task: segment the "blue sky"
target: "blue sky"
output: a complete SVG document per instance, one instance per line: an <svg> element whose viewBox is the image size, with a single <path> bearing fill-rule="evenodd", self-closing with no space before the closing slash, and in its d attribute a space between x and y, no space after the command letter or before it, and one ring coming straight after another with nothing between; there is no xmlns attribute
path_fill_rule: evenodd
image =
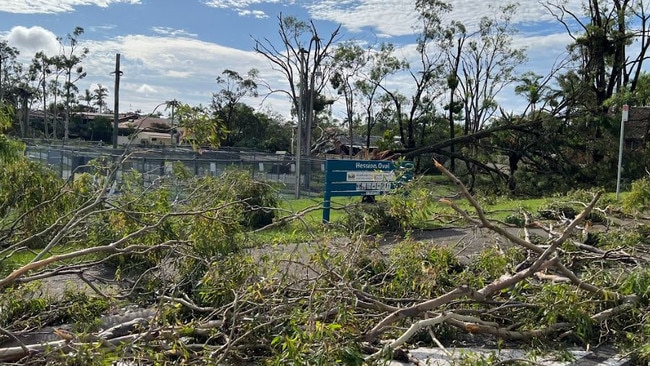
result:
<svg viewBox="0 0 650 366"><path fill-rule="evenodd" d="M352 38L371 42L382 41L395 43L400 55L408 59L414 56L417 16L413 9L415 0L99 0L0 0L0 37L21 51L21 56L28 60L39 50L53 56L59 50L56 36L64 36L78 26L85 28L80 45L90 48L90 53L84 63L88 76L77 84L81 91L101 84L109 89L109 98L112 98L115 54L120 52L123 75L120 90L120 111L139 109L147 113L166 100L176 99L189 104L209 104L212 93L218 89L214 79L225 69L232 69L243 74L256 67L263 78L273 85L283 86L282 75L270 69L268 62L253 51L253 38L277 41L277 18L280 13L297 17L302 20L312 19L322 34L328 34L340 23L343 39ZM548 73L555 61L565 56L565 46L570 40L563 29L537 0L519 0L520 6L514 22L520 30L514 44L528 48L529 63L524 67L543 75ZM510 2L505 0L451 0L455 10L448 16L471 26L483 16L495 13L488 5L499 6ZM273 110L289 118L289 100L278 95L265 99L250 100L249 104L259 108ZM503 104L514 110L524 102L521 98L507 92L499 98ZM407 94L410 87L406 79L394 79L393 86ZM573 11L580 12L580 2L571 0L568 5Z"/></svg>

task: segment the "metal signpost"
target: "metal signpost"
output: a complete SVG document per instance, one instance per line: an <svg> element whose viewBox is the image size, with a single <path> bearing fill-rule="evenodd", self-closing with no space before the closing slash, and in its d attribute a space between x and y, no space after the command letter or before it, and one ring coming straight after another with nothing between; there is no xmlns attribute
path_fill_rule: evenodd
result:
<svg viewBox="0 0 650 366"><path fill-rule="evenodd" d="M327 160L325 163L325 184L323 210L323 222L327 223L330 219L331 197L338 196L371 196L385 194L393 190L400 184L412 179L413 162L404 162L397 165L391 161L375 160Z"/></svg>
<svg viewBox="0 0 650 366"><path fill-rule="evenodd" d="M617 182L616 187L616 199L618 202L620 195L620 186L622 166L622 162L624 143L624 130L625 124L628 120L629 112L629 106L625 103L622 110L622 117L620 129L619 153L618 160Z"/></svg>

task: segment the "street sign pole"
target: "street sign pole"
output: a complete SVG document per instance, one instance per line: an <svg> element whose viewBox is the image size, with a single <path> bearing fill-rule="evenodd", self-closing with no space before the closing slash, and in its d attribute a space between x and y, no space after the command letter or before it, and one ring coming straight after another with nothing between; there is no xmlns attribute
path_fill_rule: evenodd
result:
<svg viewBox="0 0 650 366"><path fill-rule="evenodd" d="M620 195L620 186L622 166L622 161L624 142L624 128L625 124L628 120L629 112L629 107L626 103L623 107L621 124L620 133L619 145L618 168L617 175L616 194L616 198L618 202Z"/></svg>

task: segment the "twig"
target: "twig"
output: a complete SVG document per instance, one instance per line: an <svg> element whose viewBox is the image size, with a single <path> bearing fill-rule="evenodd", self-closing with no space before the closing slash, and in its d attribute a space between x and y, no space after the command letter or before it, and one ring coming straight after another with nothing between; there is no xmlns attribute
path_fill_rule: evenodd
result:
<svg viewBox="0 0 650 366"><path fill-rule="evenodd" d="M19 346L25 353L26 355L30 353L30 352L26 345L18 338L11 332L7 330L2 327L0 327L0 333L4 334L9 337L16 342Z"/></svg>

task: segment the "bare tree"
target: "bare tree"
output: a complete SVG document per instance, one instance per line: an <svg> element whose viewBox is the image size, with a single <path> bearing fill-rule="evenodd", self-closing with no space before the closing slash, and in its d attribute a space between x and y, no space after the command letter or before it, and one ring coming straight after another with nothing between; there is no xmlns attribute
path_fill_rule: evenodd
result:
<svg viewBox="0 0 650 366"><path fill-rule="evenodd" d="M330 47L339 38L340 24L326 38L322 38L313 21L307 22L301 21L292 16L284 17L281 13L278 18L279 28L278 32L281 44L279 46L270 39L255 40L255 51L267 59L275 70L279 72L287 79L288 89L270 89L270 93L285 93L290 99L295 113L296 113L301 131L301 154L308 155L311 147L311 133L313 122L313 111L324 108L319 97L322 90L329 79L330 70L325 61L330 55Z"/></svg>

